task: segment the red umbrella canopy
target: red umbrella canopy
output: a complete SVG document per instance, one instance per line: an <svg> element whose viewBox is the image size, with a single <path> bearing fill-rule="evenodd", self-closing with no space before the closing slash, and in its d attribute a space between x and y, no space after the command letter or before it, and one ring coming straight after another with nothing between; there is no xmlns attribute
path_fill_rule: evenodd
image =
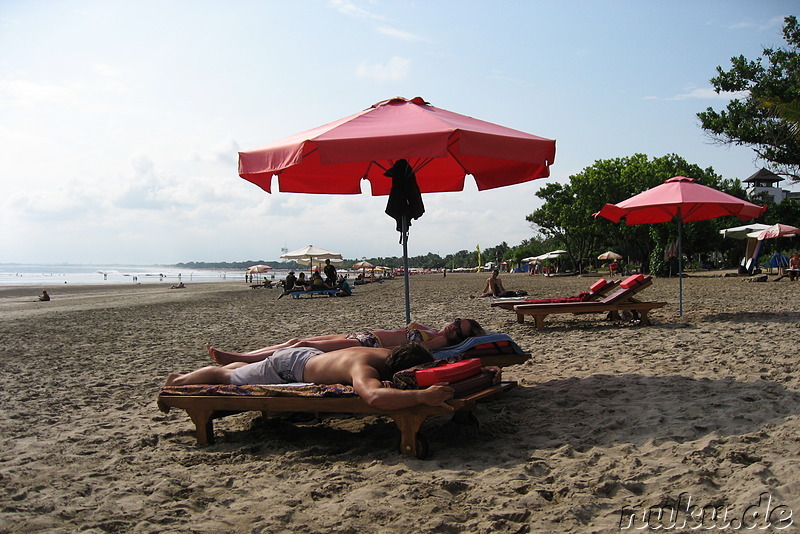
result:
<svg viewBox="0 0 800 534"><path fill-rule="evenodd" d="M766 206L759 206L715 189L697 183L691 178L680 176L668 179L662 184L643 192L617 204L606 204L594 217L601 216L617 223L624 216L628 225L666 222L676 220L686 222L706 220L728 215L733 215L744 221L757 217L766 210Z"/></svg>
<svg viewBox="0 0 800 534"><path fill-rule="evenodd" d="M748 234L748 237L756 237L756 239L760 241L765 239L778 238L776 237L796 235L800 234L800 228L788 225L778 223L758 232Z"/></svg>
<svg viewBox="0 0 800 534"><path fill-rule="evenodd" d="M282 192L333 194L361 194L361 179L370 180L373 195L389 195L393 179L383 174L400 158L411 162L421 192L463 191L465 175L473 175L479 191L520 183L547 176L555 157L555 141L431 106L420 97L409 100L398 97L377 103L367 109L331 123L280 140L258 149L239 153L239 175L270 193L272 175L276 175Z"/></svg>

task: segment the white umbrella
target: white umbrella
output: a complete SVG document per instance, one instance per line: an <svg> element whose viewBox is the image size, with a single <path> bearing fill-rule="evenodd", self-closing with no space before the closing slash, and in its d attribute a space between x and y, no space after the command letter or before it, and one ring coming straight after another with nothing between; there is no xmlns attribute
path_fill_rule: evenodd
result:
<svg viewBox="0 0 800 534"><path fill-rule="evenodd" d="M619 254L612 251L608 251L601 254L597 257L597 259L602 260L618 260L622 259L623 256Z"/></svg>
<svg viewBox="0 0 800 534"><path fill-rule="evenodd" d="M728 228L718 231L722 236L727 238L742 239L749 238L748 234L754 232L759 232L768 228L769 228L769 225L758 223L751 224Z"/></svg>
<svg viewBox="0 0 800 534"><path fill-rule="evenodd" d="M265 273L273 269L272 267L267 265L260 264L258 265L251 266L246 270L247 274L261 273Z"/></svg>
<svg viewBox="0 0 800 534"><path fill-rule="evenodd" d="M286 253L280 256L281 258L292 259L299 262L302 260L313 263L315 259L342 259L341 254L329 251L312 245L309 245L300 249Z"/></svg>
<svg viewBox="0 0 800 534"><path fill-rule="evenodd" d="M552 251L532 258L535 260L546 260L555 259L562 255L568 253L565 251L558 250Z"/></svg>

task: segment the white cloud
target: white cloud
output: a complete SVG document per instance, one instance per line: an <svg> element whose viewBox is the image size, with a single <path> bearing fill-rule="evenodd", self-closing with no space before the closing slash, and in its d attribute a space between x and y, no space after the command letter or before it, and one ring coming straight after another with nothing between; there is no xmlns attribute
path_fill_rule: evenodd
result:
<svg viewBox="0 0 800 534"><path fill-rule="evenodd" d="M411 60L395 56L386 63L370 64L363 62L358 65L356 69L356 75L360 78L372 79L378 81L398 81L403 80L407 77L410 70Z"/></svg>
<svg viewBox="0 0 800 534"><path fill-rule="evenodd" d="M384 17L361 7L355 2L351 0L330 0L330 5L343 14L356 17L382 20Z"/></svg>
<svg viewBox="0 0 800 534"><path fill-rule="evenodd" d="M381 26L376 28L377 32L387 36L399 39L404 41L415 42L419 41L430 42L429 40L419 35L412 33L400 30L393 28Z"/></svg>
<svg viewBox="0 0 800 534"><path fill-rule="evenodd" d="M722 92L718 93L711 87L705 87L703 88L689 88L684 92L673 96L667 97L649 96L643 97L647 100L656 100L673 101L680 100L703 99L725 100L740 99L745 98L749 95L749 91L731 92Z"/></svg>

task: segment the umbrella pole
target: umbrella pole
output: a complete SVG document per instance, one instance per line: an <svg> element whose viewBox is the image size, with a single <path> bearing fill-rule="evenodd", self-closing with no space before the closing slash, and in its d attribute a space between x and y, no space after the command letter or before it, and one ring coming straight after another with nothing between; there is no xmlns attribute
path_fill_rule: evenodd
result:
<svg viewBox="0 0 800 534"><path fill-rule="evenodd" d="M411 324L410 307L409 278L408 253L407 245L408 239L408 215L402 215L402 229L403 261L404 271L405 293L405 303L406 325Z"/></svg>
<svg viewBox="0 0 800 534"><path fill-rule="evenodd" d="M683 312L682 303L682 290L683 286L682 267L682 220L678 218L678 252L679 274L679 316L682 316Z"/></svg>

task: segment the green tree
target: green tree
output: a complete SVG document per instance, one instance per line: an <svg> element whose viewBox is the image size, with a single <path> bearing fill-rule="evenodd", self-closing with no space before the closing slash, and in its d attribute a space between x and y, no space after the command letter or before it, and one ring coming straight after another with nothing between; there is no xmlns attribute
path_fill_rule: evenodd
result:
<svg viewBox="0 0 800 534"><path fill-rule="evenodd" d="M743 92L746 96L732 99L725 110L717 111L710 107L697 114L703 128L718 142L752 147L760 159L764 160L773 172L790 176L800 181L800 139L797 135L797 115L800 98L800 27L795 16L789 16L784 19L783 35L788 46L781 48L763 48L763 57L751 61L742 56L731 58L731 68L727 71L718 66L716 76L710 80L716 92L736 93Z"/></svg>

